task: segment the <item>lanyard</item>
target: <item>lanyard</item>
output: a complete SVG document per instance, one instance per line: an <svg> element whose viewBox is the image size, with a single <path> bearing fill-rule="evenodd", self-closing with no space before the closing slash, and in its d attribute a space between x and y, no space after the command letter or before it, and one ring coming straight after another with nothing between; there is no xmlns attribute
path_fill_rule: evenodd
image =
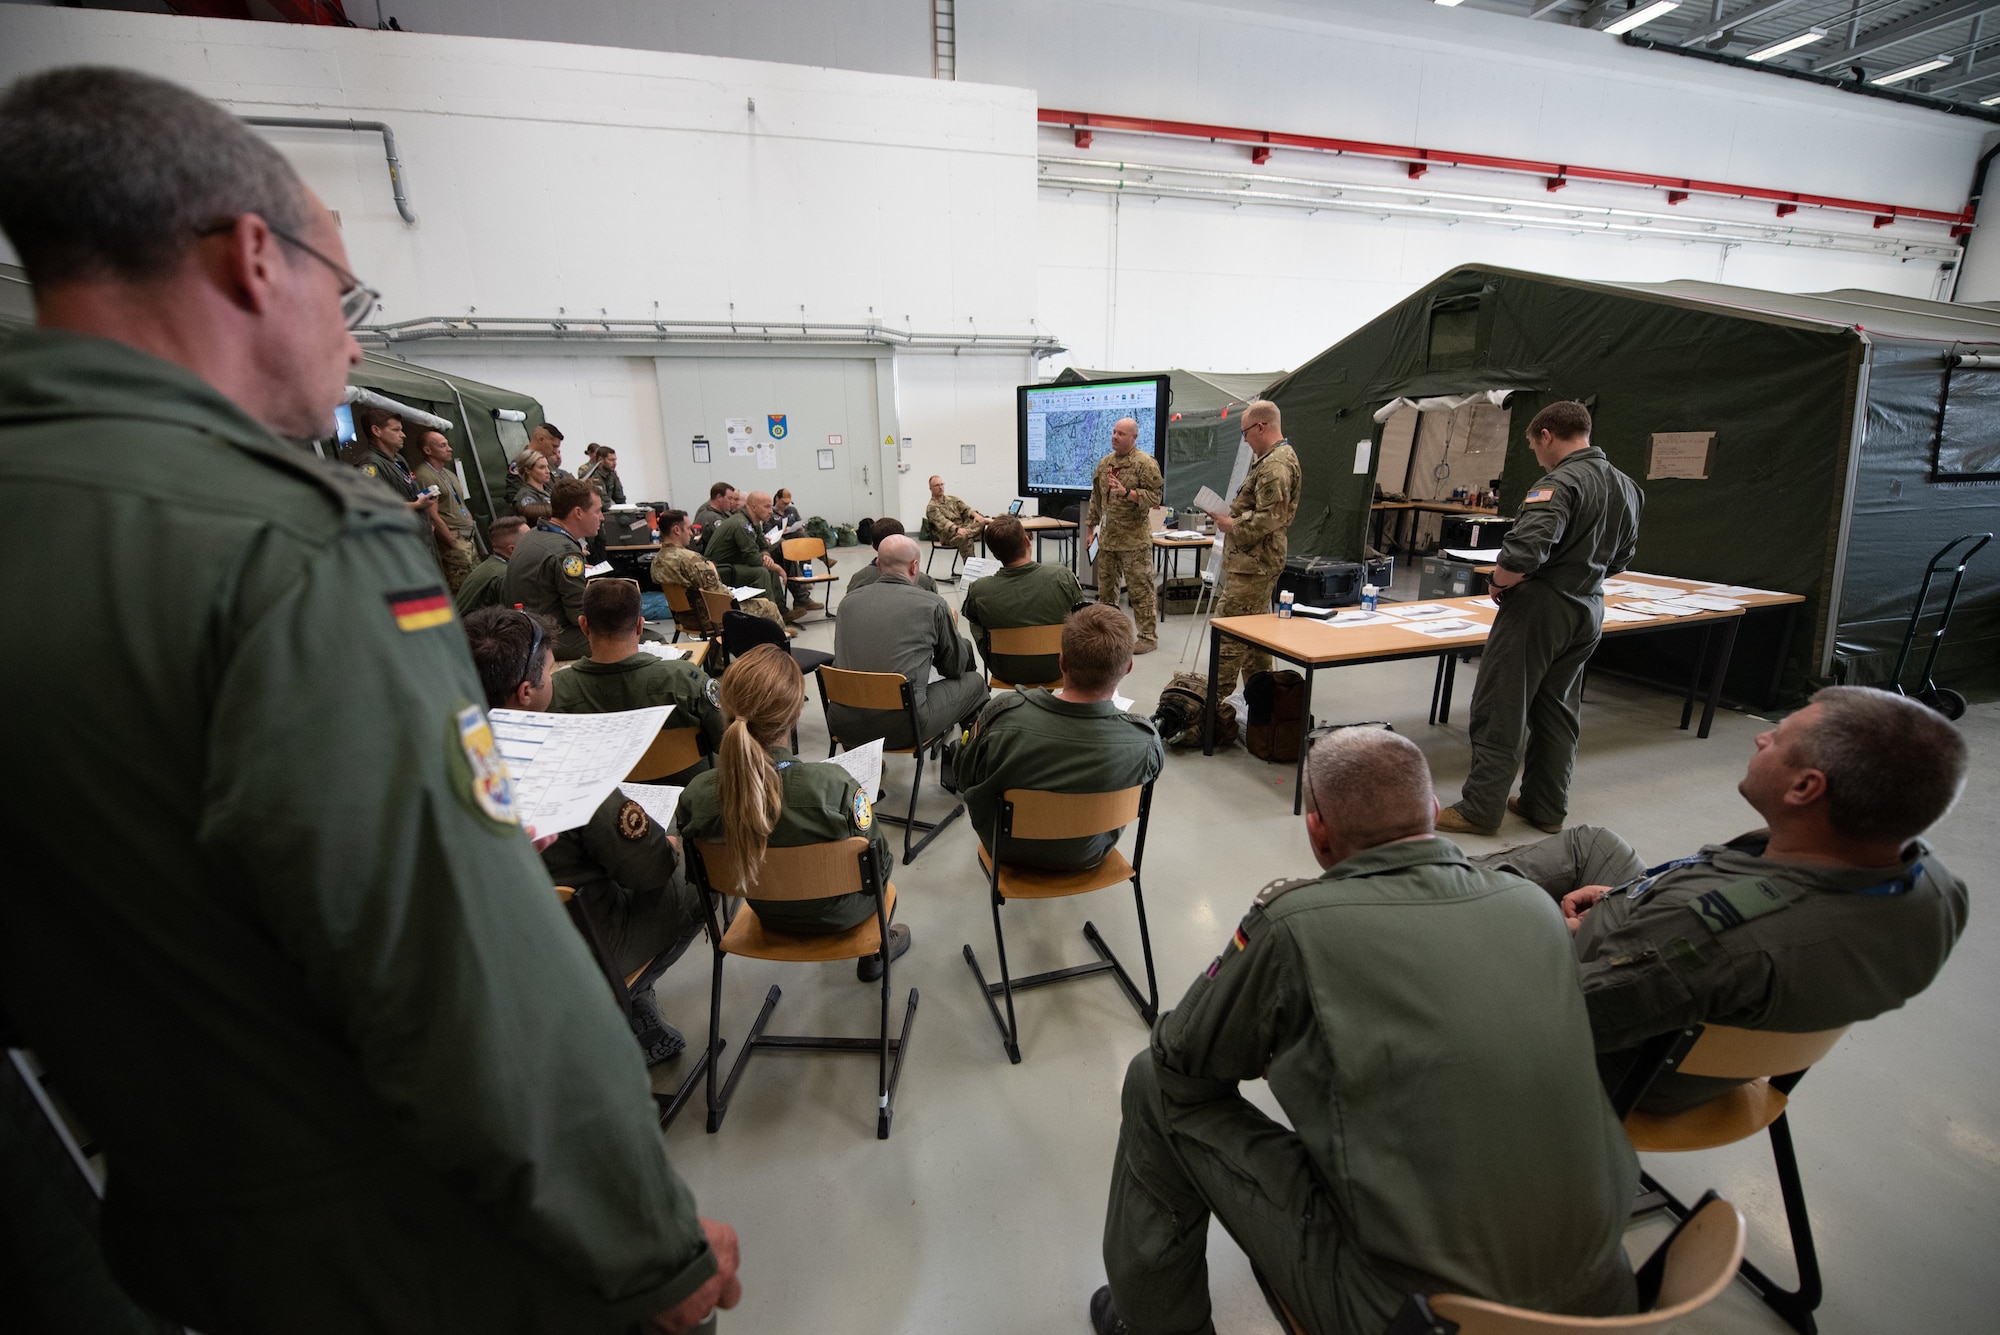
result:
<svg viewBox="0 0 2000 1335"><path fill-rule="evenodd" d="M1641 877L1613 889L1610 893L1624 895L1636 902L1652 889L1657 881L1668 873L1689 866L1710 864L1713 859L1711 854L1699 853L1651 868ZM1912 891L1923 872L1923 863L1919 860L1911 865L1907 872L1889 880L1852 892L1866 897L1890 897L1903 895Z"/></svg>

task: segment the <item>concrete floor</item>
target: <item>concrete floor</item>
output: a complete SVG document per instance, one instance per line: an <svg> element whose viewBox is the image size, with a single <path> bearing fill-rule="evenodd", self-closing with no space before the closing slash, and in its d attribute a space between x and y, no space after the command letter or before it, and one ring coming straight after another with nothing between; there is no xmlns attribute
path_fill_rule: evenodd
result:
<svg viewBox="0 0 2000 1335"><path fill-rule="evenodd" d="M1016 1333L1086 1331L1085 1301L1103 1279L1100 1236L1125 1063L1146 1044L1146 1028L1108 977L1031 992L1018 1000L1024 1063L1010 1067L959 948L968 941L992 969L992 929L973 830L961 818L894 880L916 944L895 970L899 998L912 986L922 996L889 1142L875 1141L873 1060L765 1052L747 1069L722 1132L707 1136L699 1101L666 1134L669 1153L707 1214L730 1221L742 1235L744 1301L721 1325L743 1331ZM1982 905L1937 985L1902 1010L1858 1027L1801 1085L1791 1114L1828 1289L1819 1322L1826 1333L1993 1329L2000 1279L2000 924ZM1239 746L1215 757L1173 752L1158 784L1145 861L1148 908L1163 1005L1169 1007L1223 945L1255 892L1273 878L1314 873L1300 818L1291 815L1292 768L1255 761ZM1723 711L1707 741L1676 730L1679 698L1603 677L1590 683L1571 819L1618 828L1651 863L1751 829L1756 817L1733 790L1764 720ZM1313 706L1321 719L1386 719L1426 749L1444 802L1454 798L1467 765L1464 671L1451 725L1428 726L1429 666L1407 662L1322 673ZM785 989L772 1032L873 1034L877 994L844 965L786 966L731 959L725 981L723 1031L735 1049L771 982ZM1789 1242L1765 1140L1718 1152L1648 1157L1647 1168L1688 1199L1717 1186L1750 1220L1749 1254L1789 1280ZM1088 918L1135 969L1139 942L1129 893L1113 890L1073 900L1010 906L1005 915L1016 974L1094 959L1079 930ZM1981 703L1963 721L1973 745L1974 777L1957 810L1931 834L1939 854L1980 895L2000 857L2000 704ZM1217 1329L1224 1334L1275 1331L1240 1251L1216 1228L1209 1249ZM663 1011L696 1041L706 1032L709 955L699 943L659 986ZM1746 1332L1788 1330L1740 1283L1679 1331ZM1124 690L1148 710L1177 664L1190 624L1184 616L1162 624L1160 651L1142 658ZM815 693L801 725L801 753L823 756L827 735ZM1498 838L1464 840L1477 853L1541 837L1511 818ZM907 804L910 761L889 758L887 809ZM1667 1229L1654 1219L1629 1230L1627 1249L1641 1260ZM833 625L814 618L799 642L831 651ZM948 807L928 771L919 814ZM677 1080L686 1058L655 1070L662 1088ZM872 554L840 552L843 576ZM1248 1095L1281 1116L1263 1085Z"/></svg>

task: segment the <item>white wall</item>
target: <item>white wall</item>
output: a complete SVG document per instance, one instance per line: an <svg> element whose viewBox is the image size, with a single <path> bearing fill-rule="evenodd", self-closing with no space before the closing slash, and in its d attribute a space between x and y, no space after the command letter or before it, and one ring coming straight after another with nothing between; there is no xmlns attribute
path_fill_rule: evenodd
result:
<svg viewBox="0 0 2000 1335"><path fill-rule="evenodd" d="M915 355L896 358L896 393L903 433L912 443L905 459L910 468L900 476L901 517L913 532L929 499L927 480L933 473L943 477L947 490L988 515L1000 512L1015 495L1018 479L1015 386L1034 380L1029 358L998 356ZM962 444L976 445L976 462L970 466L960 463Z"/></svg>

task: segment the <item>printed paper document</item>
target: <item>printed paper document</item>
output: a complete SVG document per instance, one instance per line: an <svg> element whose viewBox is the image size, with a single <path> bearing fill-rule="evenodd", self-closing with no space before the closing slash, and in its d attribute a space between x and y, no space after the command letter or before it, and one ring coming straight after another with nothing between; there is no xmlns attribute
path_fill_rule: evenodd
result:
<svg viewBox="0 0 2000 1335"><path fill-rule="evenodd" d="M638 804L657 825L670 835L675 832L674 815L683 787L667 785L621 782L618 786L624 796Z"/></svg>
<svg viewBox="0 0 2000 1335"><path fill-rule="evenodd" d="M538 836L553 834L585 825L601 802L644 755L674 707L658 706L639 710L594 714L563 714L497 709L488 713L496 743L506 763L523 826L532 826Z"/></svg>
<svg viewBox="0 0 2000 1335"><path fill-rule="evenodd" d="M877 739L854 750L845 750L830 758L830 762L847 771L857 782L872 804L881 788L884 747L882 739Z"/></svg>
<svg viewBox="0 0 2000 1335"><path fill-rule="evenodd" d="M1219 513L1228 514L1230 507L1229 502L1204 484L1193 501L1196 508L1211 514Z"/></svg>

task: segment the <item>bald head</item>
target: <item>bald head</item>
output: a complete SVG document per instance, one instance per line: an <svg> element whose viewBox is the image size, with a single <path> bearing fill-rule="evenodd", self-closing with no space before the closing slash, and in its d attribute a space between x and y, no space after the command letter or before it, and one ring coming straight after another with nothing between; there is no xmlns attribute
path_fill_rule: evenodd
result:
<svg viewBox="0 0 2000 1335"><path fill-rule="evenodd" d="M1316 741L1307 758L1309 836L1322 865L1331 866L1356 853L1397 840L1426 836L1433 832L1436 807L1427 760L1420 749L1408 739L1385 728L1363 727L1341 728Z"/></svg>
<svg viewBox="0 0 2000 1335"><path fill-rule="evenodd" d="M1279 407L1269 400L1258 399L1247 405L1239 419L1244 440L1256 455L1261 456L1281 442L1283 438Z"/></svg>
<svg viewBox="0 0 2000 1335"><path fill-rule="evenodd" d="M883 540L877 547L877 567L883 574L894 574L913 578L920 559L919 544L904 533L896 533Z"/></svg>
<svg viewBox="0 0 2000 1335"><path fill-rule="evenodd" d="M768 493L753 491L744 498L743 505L754 527L760 529L769 520L773 507L772 497Z"/></svg>
<svg viewBox="0 0 2000 1335"><path fill-rule="evenodd" d="M1134 418L1120 418L1113 426L1111 439L1114 452L1120 455L1128 454L1135 448L1138 432L1138 424Z"/></svg>

